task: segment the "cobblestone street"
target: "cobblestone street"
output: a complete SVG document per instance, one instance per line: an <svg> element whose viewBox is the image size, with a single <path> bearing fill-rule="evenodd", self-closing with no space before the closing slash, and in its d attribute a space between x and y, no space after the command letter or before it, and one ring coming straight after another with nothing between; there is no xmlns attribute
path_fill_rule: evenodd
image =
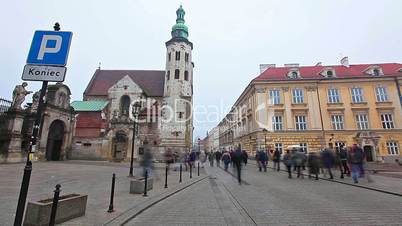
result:
<svg viewBox="0 0 402 226"><path fill-rule="evenodd" d="M402 225L402 198L397 196L387 194L323 180L316 181L307 179L288 179L285 173L270 170L266 173L258 172L254 165L249 165L243 172L243 177L246 183L239 185L233 176L219 168L207 168L210 179L188 189L162 202L146 211L131 221L128 225L188 225L296 225Z"/></svg>

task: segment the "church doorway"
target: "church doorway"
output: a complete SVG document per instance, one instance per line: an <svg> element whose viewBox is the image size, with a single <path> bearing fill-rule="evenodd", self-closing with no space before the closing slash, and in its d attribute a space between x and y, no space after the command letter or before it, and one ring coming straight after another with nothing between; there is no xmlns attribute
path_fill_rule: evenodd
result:
<svg viewBox="0 0 402 226"><path fill-rule="evenodd" d="M64 132L65 128L64 123L60 120L56 120L51 123L49 130L46 148L46 159L49 161L56 161L60 160L61 152L62 147L64 138Z"/></svg>
<svg viewBox="0 0 402 226"><path fill-rule="evenodd" d="M373 160L373 147L368 145L367 145L363 147L366 158L367 163L368 162L372 162Z"/></svg>
<svg viewBox="0 0 402 226"><path fill-rule="evenodd" d="M116 161L120 161L124 160L125 156L126 156L128 141L127 135L124 132L120 131L119 132L118 131L113 139L113 160Z"/></svg>

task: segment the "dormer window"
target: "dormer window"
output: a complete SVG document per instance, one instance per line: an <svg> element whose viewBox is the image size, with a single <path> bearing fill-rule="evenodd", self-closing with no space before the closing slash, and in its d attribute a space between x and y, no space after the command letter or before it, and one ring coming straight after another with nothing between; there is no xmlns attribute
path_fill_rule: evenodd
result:
<svg viewBox="0 0 402 226"><path fill-rule="evenodd" d="M380 76L380 70L376 68L377 69L373 69L373 75L376 76Z"/></svg>
<svg viewBox="0 0 402 226"><path fill-rule="evenodd" d="M298 70L291 70L290 72L289 70L288 77L291 79L296 79L300 78L300 75Z"/></svg>
<svg viewBox="0 0 402 226"><path fill-rule="evenodd" d="M333 77L334 73L333 75L333 71L329 70L327 72L327 77Z"/></svg>
<svg viewBox="0 0 402 226"><path fill-rule="evenodd" d="M336 77L335 70L332 68L326 68L322 70L319 74L324 77L329 78L331 78Z"/></svg>

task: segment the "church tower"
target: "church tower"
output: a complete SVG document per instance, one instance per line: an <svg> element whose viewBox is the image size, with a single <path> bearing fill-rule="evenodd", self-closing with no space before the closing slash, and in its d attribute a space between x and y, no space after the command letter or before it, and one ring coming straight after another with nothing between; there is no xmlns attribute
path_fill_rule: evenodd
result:
<svg viewBox="0 0 402 226"><path fill-rule="evenodd" d="M176 12L177 16L176 23L172 28L171 34L172 38L166 42L166 68L164 92L164 98L162 110L162 121L161 125L162 135L161 145L166 149L170 148L174 151L186 151L191 147L193 128L193 112L192 108L193 84L193 69L194 65L192 61L192 54L193 44L188 40L189 32L184 20L185 12L181 5Z"/></svg>

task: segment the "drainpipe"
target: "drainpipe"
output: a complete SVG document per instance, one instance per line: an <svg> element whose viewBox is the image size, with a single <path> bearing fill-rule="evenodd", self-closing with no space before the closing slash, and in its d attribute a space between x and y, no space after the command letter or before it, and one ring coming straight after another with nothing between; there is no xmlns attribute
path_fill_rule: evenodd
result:
<svg viewBox="0 0 402 226"><path fill-rule="evenodd" d="M321 142L322 148L324 148L326 144L325 143L325 135L323 122L321 106L320 96L318 91L319 87L319 83L317 83L317 87L316 92L319 104L319 109L320 117L321 127L322 137Z"/></svg>
<svg viewBox="0 0 402 226"><path fill-rule="evenodd" d="M398 96L401 107L402 107L402 96L400 88L400 85L397 77L395 75L394 79L397 87Z"/></svg>

